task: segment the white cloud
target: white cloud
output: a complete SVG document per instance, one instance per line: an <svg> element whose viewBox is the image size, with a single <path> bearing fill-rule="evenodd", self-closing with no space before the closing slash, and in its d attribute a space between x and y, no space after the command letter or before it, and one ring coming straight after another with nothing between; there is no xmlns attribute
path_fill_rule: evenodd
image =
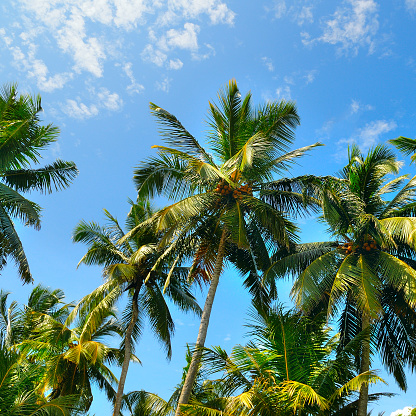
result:
<svg viewBox="0 0 416 416"><path fill-rule="evenodd" d="M289 17L292 21L296 22L300 26L306 23L313 23L313 12L314 4L309 0L298 0L289 2L290 6L288 6L285 0L274 0L272 7L266 7L267 11L272 13L276 19L280 19L285 17Z"/></svg>
<svg viewBox="0 0 416 416"><path fill-rule="evenodd" d="M183 67L183 63L180 59L176 59L174 60L170 60L169 63L169 69L178 70L182 68Z"/></svg>
<svg viewBox="0 0 416 416"><path fill-rule="evenodd" d="M206 52L204 53L197 52L193 52L191 55L193 60L199 60L199 61L207 59L211 57L211 56L215 56L216 52L213 46L209 44L204 44Z"/></svg>
<svg viewBox="0 0 416 416"><path fill-rule="evenodd" d="M361 104L359 101L352 99L350 107L351 113L352 114L354 114L361 110L361 111L366 110L373 110L374 108L374 107L368 104L366 105Z"/></svg>
<svg viewBox="0 0 416 416"><path fill-rule="evenodd" d="M348 139L341 139L338 143L338 145L348 144L355 143L364 151L375 145L379 142L380 136L393 130L398 126L394 121L377 120L367 124Z"/></svg>
<svg viewBox="0 0 416 416"><path fill-rule="evenodd" d="M117 93L111 93L108 89L104 88L101 88L99 92L97 93L97 97L99 100L99 106L102 107L109 109L107 110L115 111L119 110L122 107L123 103L122 99L120 97Z"/></svg>
<svg viewBox="0 0 416 416"><path fill-rule="evenodd" d="M227 342L231 340L231 334L227 334L225 338L224 339L225 342Z"/></svg>
<svg viewBox="0 0 416 416"><path fill-rule="evenodd" d="M35 57L36 48L34 44L29 44L29 49L27 55L17 46L9 46L14 60L13 65L21 71L26 71L28 78L36 78L37 87L42 91L51 92L57 89L62 89L67 82L72 79L73 75L69 72L62 73L58 73L52 76L49 76L49 71L45 63L41 60Z"/></svg>
<svg viewBox="0 0 416 416"><path fill-rule="evenodd" d="M304 78L306 82L306 84L308 84L312 83L315 79L316 75L318 71L316 70L311 70L307 72L305 76L304 74Z"/></svg>
<svg viewBox="0 0 416 416"><path fill-rule="evenodd" d="M261 59L264 64L269 71L272 72L274 71L274 66L271 59L267 57L262 57Z"/></svg>
<svg viewBox="0 0 416 416"><path fill-rule="evenodd" d="M303 25L305 22L312 23L313 21L313 11L312 13L313 7L311 6L303 6L300 11L296 16L296 20L299 25Z"/></svg>
<svg viewBox="0 0 416 416"><path fill-rule="evenodd" d="M191 51L196 51L198 48L198 43L197 36L200 30L199 26L192 23L184 23L184 30L170 29L162 39L161 38L160 44L163 49L172 49L174 48L187 49Z"/></svg>
<svg viewBox="0 0 416 416"><path fill-rule="evenodd" d="M114 4L116 8L116 14L114 18L114 23L119 27L123 27L129 29L136 26L138 22L139 24L143 19L144 14L150 12L154 12L154 7L150 7L152 3L145 0L114 0Z"/></svg>
<svg viewBox="0 0 416 416"><path fill-rule="evenodd" d="M310 34L305 32L301 33L304 45L312 45L318 42L328 43L334 45L339 45L338 50L339 53L351 53L356 56L360 47L367 47L369 54L373 53L375 46L375 42L374 38L379 28L377 9L377 3L373 0L347 0L342 7L338 8L330 19L326 20L323 34L319 37L312 40Z"/></svg>
<svg viewBox="0 0 416 416"><path fill-rule="evenodd" d="M416 0L405 0L406 8L407 6L408 10L413 11L411 12L416 12Z"/></svg>
<svg viewBox="0 0 416 416"><path fill-rule="evenodd" d="M80 119L85 119L93 117L99 114L100 109L105 109L111 111L117 111L123 107L123 101L117 93L111 92L106 88L100 88L97 93L93 87L90 91L94 102L89 105L81 102L81 98L77 97L76 100L72 99L67 99L65 104L62 107L62 111L70 117Z"/></svg>
<svg viewBox="0 0 416 416"><path fill-rule="evenodd" d="M141 55L143 60L151 62L160 67L164 64L167 59L167 55L159 50L155 49L152 44L148 44L142 52Z"/></svg>
<svg viewBox="0 0 416 416"><path fill-rule="evenodd" d="M156 82L156 88L162 91L167 93L169 92L171 79L170 79L167 77L166 77L161 81Z"/></svg>
<svg viewBox="0 0 416 416"><path fill-rule="evenodd" d="M274 3L274 4L272 9L274 13L276 18L281 18L286 14L287 8L285 0L276 0Z"/></svg>
<svg viewBox="0 0 416 416"><path fill-rule="evenodd" d="M74 69L78 72L85 70L89 72L97 77L101 77L103 73L103 62L106 57L102 43L97 38L93 37L88 38L85 31L85 22L81 15L73 13L62 29L57 31L57 39L58 45L63 51L72 54L75 64Z"/></svg>
<svg viewBox="0 0 416 416"><path fill-rule="evenodd" d="M8 48L12 43L12 38L6 35L6 31L5 28L0 28L0 38L3 39L3 40Z"/></svg>
<svg viewBox="0 0 416 416"><path fill-rule="evenodd" d="M287 86L280 87L276 89L276 92L277 100L290 100L291 98L291 90L290 86L286 85Z"/></svg>
<svg viewBox="0 0 416 416"><path fill-rule="evenodd" d="M286 84L295 85L294 77L292 76L284 76L284 78L283 79Z"/></svg>
<svg viewBox="0 0 416 416"><path fill-rule="evenodd" d="M168 9L160 18L160 22L164 24L168 24L177 19L181 15L188 19L191 18L195 18L203 14L207 14L212 24L218 24L222 23L224 24L233 25L235 17L235 13L229 9L227 5L219 0L170 0L168 3Z"/></svg>
<svg viewBox="0 0 416 416"><path fill-rule="evenodd" d="M209 51L203 55L199 53L198 37L200 32L200 26L191 20L203 21L204 17L210 24L219 24L234 25L235 14L223 0L32 0L17 0L13 5L16 9L15 20L9 23L9 27L0 28L0 39L9 49L21 71L37 78L39 86L48 91L59 88L76 76L86 72L98 78L103 76L105 62L110 59L122 61L125 54L124 48L131 46L123 41L126 33L138 27L145 27L149 31L150 43L143 49L142 56L145 61L171 69L180 69L183 65L183 61L169 56L173 49L182 49L188 51L192 59L205 59L213 55L214 48L207 44ZM55 62L66 62L59 54L69 56L72 61L72 71L64 72L60 74L47 74L40 61L32 65L22 65L21 55L28 56L31 47L41 45L53 49ZM140 85L132 83L130 90L137 92L142 89ZM49 67L49 61L45 59L44 66Z"/></svg>
<svg viewBox="0 0 416 416"><path fill-rule="evenodd" d="M405 416L409 416L411 414L412 408L412 407L407 406L409 407L402 408L404 409L399 409L391 413L390 416L398 416L400 415Z"/></svg>
<svg viewBox="0 0 416 416"><path fill-rule="evenodd" d="M139 94L143 92L145 88L143 85L138 83L135 78L133 72L132 68L132 64L130 61L123 66L123 69L130 81L130 85L127 86L127 90L130 94L135 93Z"/></svg>
<svg viewBox="0 0 416 416"><path fill-rule="evenodd" d="M96 105L92 104L93 105L88 106L81 102L70 99L68 99L62 109L64 113L70 117L80 119L84 119L92 117L98 115L99 111Z"/></svg>

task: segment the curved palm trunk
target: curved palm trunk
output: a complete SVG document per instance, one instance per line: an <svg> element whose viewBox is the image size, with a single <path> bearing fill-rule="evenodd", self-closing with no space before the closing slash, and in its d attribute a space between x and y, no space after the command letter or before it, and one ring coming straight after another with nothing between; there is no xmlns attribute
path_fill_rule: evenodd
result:
<svg viewBox="0 0 416 416"><path fill-rule="evenodd" d="M131 357L131 338L133 330L138 318L138 297L142 284L142 280L140 280L137 285L134 292L132 300L132 315L131 320L127 328L125 335L125 351L121 374L120 377L115 402L113 416L119 416L121 407L121 403L124 391L124 387L127 374Z"/></svg>
<svg viewBox="0 0 416 416"><path fill-rule="evenodd" d="M368 394L368 384L361 386L358 402L357 416L367 416ZM362 373L366 372L370 370L370 350L369 335L362 343L362 348L361 367L360 372ZM367 330L370 324L370 320L368 314L364 312L362 316L362 330Z"/></svg>
<svg viewBox="0 0 416 416"><path fill-rule="evenodd" d="M226 231L224 228L221 238L218 249L214 271L205 303L202 315L194 353L188 370L178 403L177 410L176 408L175 416L180 416L180 405L188 403L195 380L197 375L202 354L202 349L204 346L208 328L211 311L222 268L225 251Z"/></svg>

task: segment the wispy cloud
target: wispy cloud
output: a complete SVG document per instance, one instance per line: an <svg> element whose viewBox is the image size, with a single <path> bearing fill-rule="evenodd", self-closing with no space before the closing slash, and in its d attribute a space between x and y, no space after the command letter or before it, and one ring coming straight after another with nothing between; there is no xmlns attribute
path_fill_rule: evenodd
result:
<svg viewBox="0 0 416 416"><path fill-rule="evenodd" d="M375 46L375 37L379 27L377 10L378 10L377 3L373 0L346 0L342 6L338 7L334 14L324 22L323 34L319 37L313 38L309 33L305 32L301 33L304 45L313 45L319 42L332 44L338 46L337 50L339 53L357 55L360 48L366 48L370 54L374 52Z"/></svg>
<svg viewBox="0 0 416 416"><path fill-rule="evenodd" d="M360 111L367 111L372 110L375 108L371 105L367 104L365 105L356 100L352 99L350 106L351 115L359 112Z"/></svg>
<svg viewBox="0 0 416 416"><path fill-rule="evenodd" d="M127 62L129 63L124 64L123 69L130 81L130 83L127 87L127 91L131 94L135 93L139 94L143 92L145 88L143 85L137 82L134 76L132 66L133 66L131 62Z"/></svg>
<svg viewBox="0 0 416 416"><path fill-rule="evenodd" d="M123 105L123 101L118 94L114 92L112 94L108 89L104 88L101 88L97 94L97 97L101 106L111 111L118 111Z"/></svg>
<svg viewBox="0 0 416 416"><path fill-rule="evenodd" d="M97 92L91 87L90 93L92 97L90 104L85 104L79 96L75 99L67 99L65 103L61 107L63 112L70 117L78 119L85 119L97 116L102 109L113 112L121 109L123 105L123 101L119 95L115 92L111 92L106 88L100 88Z"/></svg>
<svg viewBox="0 0 416 416"><path fill-rule="evenodd" d="M395 121L380 120L376 120L366 124L364 127L356 131L350 138L344 139L339 140L337 144L339 148L344 148L345 145L355 143L359 146L361 150L366 151L371 147L375 145L379 142L382 135L391 131L395 129L397 125Z"/></svg>
<svg viewBox="0 0 416 416"><path fill-rule="evenodd" d="M83 103L78 99L76 100L68 99L62 108L63 112L70 117L78 119L83 119L90 118L94 116L98 115L99 111L95 104L89 105L89 106Z"/></svg>
<svg viewBox="0 0 416 416"><path fill-rule="evenodd" d="M300 26L304 25L306 23L312 23L314 19L313 14L313 10L314 6L311 0L300 0L290 1L288 7L286 0L274 0L271 6L267 6L266 9L269 12L273 14L274 18L278 19L285 18L289 18Z"/></svg>
<svg viewBox="0 0 416 416"><path fill-rule="evenodd" d="M407 8L409 11L416 12L416 0L405 0L405 4Z"/></svg>
<svg viewBox="0 0 416 416"><path fill-rule="evenodd" d="M187 51L192 59L206 59L213 54L214 49L211 45L207 45L208 52L201 53L198 39L204 19L212 25L223 24L233 26L236 14L221 0L177 0L165 2L161 1L137 0L16 0L12 7L17 9L7 27L0 28L0 41L9 50L15 66L29 77L35 77L40 90L49 91L63 87L67 83L82 74L87 74L97 78L103 77L107 60L113 60L126 72L119 61L126 61L127 51L131 43L126 42L126 36L142 28L142 32L149 34L149 41L141 54L144 61L169 69L177 70L183 68L184 60L172 55L177 50ZM50 73L51 61L40 55L40 45L46 45L54 50L54 62L57 62L57 53L62 55L60 62L66 62L68 69ZM139 92L141 85L131 81L130 91Z"/></svg>
<svg viewBox="0 0 416 416"><path fill-rule="evenodd" d="M165 77L160 81L156 82L156 88L164 92L168 93L170 88L171 79L167 78L169 77Z"/></svg>
<svg viewBox="0 0 416 416"><path fill-rule="evenodd" d="M271 59L267 57L262 57L261 59L263 63L270 72L272 72L274 71L274 67L273 63Z"/></svg>

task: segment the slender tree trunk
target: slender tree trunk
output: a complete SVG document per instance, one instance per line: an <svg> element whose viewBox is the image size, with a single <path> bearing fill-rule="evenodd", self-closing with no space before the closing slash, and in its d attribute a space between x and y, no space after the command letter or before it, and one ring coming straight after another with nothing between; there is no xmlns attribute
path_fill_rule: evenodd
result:
<svg viewBox="0 0 416 416"><path fill-rule="evenodd" d="M125 351L121 374L119 379L118 388L115 401L113 416L119 416L121 407L121 403L124 392L124 387L127 374L131 357L131 339L133 330L138 318L138 297L143 281L144 280L140 279L136 286L133 296L132 301L132 313L131 320L127 328L125 335Z"/></svg>
<svg viewBox="0 0 416 416"><path fill-rule="evenodd" d="M214 271L205 303L202 315L194 353L184 382L176 411L175 416L180 416L180 405L188 403L197 375L202 354L202 349L204 346L208 328L211 311L222 268L223 261L225 253L226 230L224 228L221 238L218 249Z"/></svg>
<svg viewBox="0 0 416 416"><path fill-rule="evenodd" d="M370 370L370 345L369 340L370 334L362 342L362 347L361 368L361 374ZM358 403L357 416L367 416L368 394L368 384L361 386ZM370 325L370 319L367 313L365 311L362 316L362 330L367 330Z"/></svg>

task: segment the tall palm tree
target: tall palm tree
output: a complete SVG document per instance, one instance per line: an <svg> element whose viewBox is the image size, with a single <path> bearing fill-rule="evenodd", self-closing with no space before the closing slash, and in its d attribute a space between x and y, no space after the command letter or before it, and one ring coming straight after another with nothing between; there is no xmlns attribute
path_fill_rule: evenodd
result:
<svg viewBox="0 0 416 416"><path fill-rule="evenodd" d="M348 414L357 404L354 396L361 386L380 381L379 377L372 373L357 374L354 367L354 357L351 353L359 339L354 340L342 349L338 349L339 340L325 324L325 316L317 316L313 320L293 311L285 311L279 304L266 310L253 311L252 316L253 320L249 325L250 342L246 346L236 345L230 355L220 347L204 349L202 371L205 375L220 374L219 378L213 381L218 392L224 393L222 400L201 400L196 397L183 409L186 415L240 415L253 416L280 415L284 416L308 414L324 416ZM370 397L375 399L380 395Z"/></svg>
<svg viewBox="0 0 416 416"><path fill-rule="evenodd" d="M252 311L252 321L249 325L250 342L246 346L236 345L230 355L220 347L204 349L202 361L189 403L182 406L182 412L189 416L214 415L235 416L233 415L256 416L278 415L282 416L299 415L339 416L355 414L357 405L356 395L360 385L381 381L374 373L356 374L354 363L354 353L359 337L340 349L338 336L325 325L325 314L310 319L297 312L284 310L279 304L270 308ZM174 414L181 387L180 385L167 402L155 394L143 391L129 393L126 397L126 405L133 416L168 416ZM371 394L371 400L376 400L382 395L390 394Z"/></svg>
<svg viewBox="0 0 416 416"><path fill-rule="evenodd" d="M201 352L204 345L212 306L225 258L235 253L235 247L247 252L255 269L261 270L263 265L258 262L262 259L261 248L267 248L271 240L277 241L279 245L286 246L295 240L297 228L287 217L287 213L302 211L310 200L307 193L299 192L301 185L310 181L308 177L275 180L275 174L285 172L293 161L318 144L288 151L294 139L294 129L300 123L295 103L282 101L268 103L253 110L250 93L242 98L236 83L233 79L218 95L219 105L209 103L209 126L208 141L211 147L208 151L187 131L175 116L154 104L150 104L151 111L161 125L161 133L168 146L154 146L159 152L158 156L150 158L138 166L133 176L140 196L152 197L161 194L178 201L158 212L151 220L157 224L158 230L165 230L172 251L183 243L184 236L209 234L209 238L200 238L195 245L195 265L203 264L209 275L210 285L203 312L194 354L182 392L177 412L180 413L180 404L187 403L197 372ZM272 202L269 195L275 196Z"/></svg>
<svg viewBox="0 0 416 416"><path fill-rule="evenodd" d="M326 224L335 241L295 245L288 251L275 254L276 261L266 274L266 278L282 277L292 272L297 278L292 291L297 303L306 313L311 314L325 310L329 318L339 317L341 340L344 344L361 332L365 334L357 358L362 373L368 372L371 366L370 347L380 353L383 363L394 375L401 388L406 389L404 366L408 364L416 368L416 344L414 320L416 316L416 221L414 217L416 202L416 176L407 182L407 175L388 180L389 175L398 173L400 165L395 156L387 147L380 145L371 149L365 157L356 145L350 148L348 163L341 172L338 179L327 179L322 186L320 197L323 211L322 221ZM360 392L358 416L367 416L368 387L364 385ZM394 193L390 199L385 198L388 193Z"/></svg>
<svg viewBox="0 0 416 416"><path fill-rule="evenodd" d="M40 151L47 148L50 144L56 141L59 134L59 129L51 124L41 125L39 114L42 110L40 96L32 97L26 94L18 95L16 85L4 86L0 94L0 268L5 265L7 257L11 256L17 265L20 278L26 283L32 281L29 265L20 239L14 226L13 219L18 219L31 226L40 228L40 206L26 198L20 193L35 190L51 193L52 191L66 188L77 175L78 171L74 163L59 160L38 169L33 169L30 164L39 164Z"/></svg>
<svg viewBox="0 0 416 416"><path fill-rule="evenodd" d="M166 289L166 296L184 311L192 311L199 314L200 309L189 289L189 285L186 280L188 269L174 262L173 267L168 267L171 257L157 247L162 235L150 226L122 242L119 241L125 234L118 222L109 212L105 211L108 222L108 226L102 227L95 223L80 222L73 232L73 241L88 244L88 251L79 262L89 265L94 264L104 266L105 283L81 300L75 311L88 311L93 318L102 316L126 291L129 296L129 302L123 316L125 334L123 343L124 357L114 408L114 416L119 415L126 377L135 342L141 334L145 317L149 320L152 330L166 348L167 356L171 357L171 337L174 331L174 324L163 292L166 278L171 282ZM127 217L126 226L130 230L145 221L154 214L148 201L139 201L135 203L131 202L131 209Z"/></svg>

